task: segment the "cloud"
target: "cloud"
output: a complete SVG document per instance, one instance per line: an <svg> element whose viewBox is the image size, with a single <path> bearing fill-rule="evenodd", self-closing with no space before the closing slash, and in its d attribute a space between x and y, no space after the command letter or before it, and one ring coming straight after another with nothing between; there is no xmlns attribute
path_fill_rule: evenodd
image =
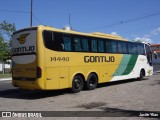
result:
<svg viewBox="0 0 160 120"><path fill-rule="evenodd" d="M152 31L151 30L151 34L156 35L160 34L160 27L156 29Z"/></svg>
<svg viewBox="0 0 160 120"><path fill-rule="evenodd" d="M139 41L147 43L153 43L153 40L152 42L151 38L140 37L136 37L135 40L135 41Z"/></svg>
<svg viewBox="0 0 160 120"><path fill-rule="evenodd" d="M136 38L133 40L138 41L149 43L153 43L156 41L154 40L155 41L152 40L155 35L160 35L160 27L157 28L153 30L148 34L143 35L142 37L136 36L134 37Z"/></svg>
<svg viewBox="0 0 160 120"><path fill-rule="evenodd" d="M111 32L111 35L118 36L120 35L116 32Z"/></svg>
<svg viewBox="0 0 160 120"><path fill-rule="evenodd" d="M149 34L147 34L142 37L147 38L148 38L152 36Z"/></svg>

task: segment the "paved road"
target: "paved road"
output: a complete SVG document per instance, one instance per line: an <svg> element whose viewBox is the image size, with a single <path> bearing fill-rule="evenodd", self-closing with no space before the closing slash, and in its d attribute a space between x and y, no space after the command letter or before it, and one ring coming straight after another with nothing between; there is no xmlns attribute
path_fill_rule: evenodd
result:
<svg viewBox="0 0 160 120"><path fill-rule="evenodd" d="M156 73L156 71L160 71L160 65L158 63L156 66L155 64L153 68L155 69L153 69Z"/></svg>
<svg viewBox="0 0 160 120"><path fill-rule="evenodd" d="M160 74L157 73L153 76L149 78L140 81L134 80L127 80L127 81L102 84L95 90L89 91L85 90L79 93L73 94L69 92L69 90L46 91L29 91L23 90L16 88L11 85L11 81L0 81L0 111L56 111L103 111L112 114L111 116L115 116L120 113L123 116L133 116L135 112L141 112L143 113L147 111L160 111L160 103L159 105L160 97ZM125 120L130 119L139 119L141 118L126 117L128 118L120 118ZM151 119L146 117L144 117L140 119ZM90 117L86 119L93 120ZM101 118L96 117L97 120ZM113 117L109 118L113 120ZM159 119L157 118L151 118L153 119ZM82 119L78 118L76 119ZM66 118L69 119L71 118Z"/></svg>

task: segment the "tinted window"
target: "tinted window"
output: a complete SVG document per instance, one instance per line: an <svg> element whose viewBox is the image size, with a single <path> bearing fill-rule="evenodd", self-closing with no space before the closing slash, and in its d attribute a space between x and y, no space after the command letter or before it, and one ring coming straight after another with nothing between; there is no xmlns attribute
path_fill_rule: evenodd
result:
<svg viewBox="0 0 160 120"><path fill-rule="evenodd" d="M118 51L119 53L123 53L123 43L122 42L118 42Z"/></svg>
<svg viewBox="0 0 160 120"><path fill-rule="evenodd" d="M81 51L89 51L88 40L87 38L82 38L82 48L83 50Z"/></svg>
<svg viewBox="0 0 160 120"><path fill-rule="evenodd" d="M64 42L63 46L63 50L66 51L71 51L72 50L71 47L72 49L71 44L71 37L68 35L63 35L63 44Z"/></svg>
<svg viewBox="0 0 160 120"><path fill-rule="evenodd" d="M115 41L111 41L111 52L116 53L117 51L117 42Z"/></svg>
<svg viewBox="0 0 160 120"><path fill-rule="evenodd" d="M53 32L45 31L43 33L45 48L46 47L50 49L54 49L54 33Z"/></svg>
<svg viewBox="0 0 160 120"><path fill-rule="evenodd" d="M49 31L44 31L43 33L44 43L46 48L53 50L59 50L57 51L62 50L62 46L61 43L62 45L61 33L56 33Z"/></svg>
<svg viewBox="0 0 160 120"><path fill-rule="evenodd" d="M102 39L88 37L69 34L65 34L56 32L48 31L44 31L43 33L44 43L45 47L52 50L60 51L64 51L89 52L97 52L102 53L106 52L107 53L112 53L129 54L139 54L143 55L145 54L144 45L145 44L132 42L118 41L114 40ZM146 47L147 49L147 46Z"/></svg>
<svg viewBox="0 0 160 120"><path fill-rule="evenodd" d="M105 43L106 51L108 53L112 52L112 48L111 43L108 39Z"/></svg>
<svg viewBox="0 0 160 120"><path fill-rule="evenodd" d="M136 43L129 42L131 43L128 44L128 48L129 54L137 54L137 47Z"/></svg>
<svg viewBox="0 0 160 120"><path fill-rule="evenodd" d="M125 54L129 53L128 52L127 47L127 43L126 42L118 41L118 53Z"/></svg>
<svg viewBox="0 0 160 120"><path fill-rule="evenodd" d="M144 44L139 44L141 43L137 44L137 48L138 54L144 55L145 53L144 48Z"/></svg>
<svg viewBox="0 0 160 120"><path fill-rule="evenodd" d="M128 49L127 44L128 43L122 42L122 43L122 50L124 54L127 54L128 52L127 47Z"/></svg>
<svg viewBox="0 0 160 120"><path fill-rule="evenodd" d="M86 38L74 37L74 44L73 42L75 51L82 51L83 53L83 51L87 52L89 50L88 43L88 39Z"/></svg>
<svg viewBox="0 0 160 120"><path fill-rule="evenodd" d="M98 52L105 52L104 45L104 41L102 40L98 40Z"/></svg>
<svg viewBox="0 0 160 120"><path fill-rule="evenodd" d="M97 40L93 39L91 41L91 51L93 52L97 52Z"/></svg>
<svg viewBox="0 0 160 120"><path fill-rule="evenodd" d="M82 51L82 43L80 38L76 37L74 39L74 45L75 51Z"/></svg>

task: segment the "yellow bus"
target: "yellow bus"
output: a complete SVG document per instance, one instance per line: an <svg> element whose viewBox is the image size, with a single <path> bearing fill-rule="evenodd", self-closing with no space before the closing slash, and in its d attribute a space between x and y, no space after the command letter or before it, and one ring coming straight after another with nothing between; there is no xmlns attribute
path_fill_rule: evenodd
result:
<svg viewBox="0 0 160 120"><path fill-rule="evenodd" d="M98 32L94 33L86 33L78 32L70 30L63 30L50 27L46 26L39 26L35 27L32 27L19 30L13 33L12 42L12 84L17 87L24 89L31 89L51 90L69 88L74 92L80 92L85 86L88 90L92 90L96 88L97 84L107 82L113 81L124 80L135 78L141 78L141 79L145 76L149 76L153 74L152 57L152 52L149 45L144 43L136 42L132 42L125 39L119 36L115 36Z"/></svg>

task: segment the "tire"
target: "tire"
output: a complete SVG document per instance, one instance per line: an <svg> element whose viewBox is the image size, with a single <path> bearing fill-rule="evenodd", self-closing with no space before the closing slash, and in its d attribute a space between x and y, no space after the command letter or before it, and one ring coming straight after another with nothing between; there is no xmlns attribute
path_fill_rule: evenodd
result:
<svg viewBox="0 0 160 120"><path fill-rule="evenodd" d="M143 80L144 76L145 78L145 73L144 72L146 71L142 70L141 69L140 74L139 80Z"/></svg>
<svg viewBox="0 0 160 120"><path fill-rule="evenodd" d="M72 86L71 90L73 93L77 93L81 91L83 89L84 83L83 78L80 76L75 76L72 81Z"/></svg>
<svg viewBox="0 0 160 120"><path fill-rule="evenodd" d="M91 73L88 77L87 81L86 82L86 86L85 84L86 89L90 90L94 90L97 86L98 82L98 80L97 76L93 73Z"/></svg>

